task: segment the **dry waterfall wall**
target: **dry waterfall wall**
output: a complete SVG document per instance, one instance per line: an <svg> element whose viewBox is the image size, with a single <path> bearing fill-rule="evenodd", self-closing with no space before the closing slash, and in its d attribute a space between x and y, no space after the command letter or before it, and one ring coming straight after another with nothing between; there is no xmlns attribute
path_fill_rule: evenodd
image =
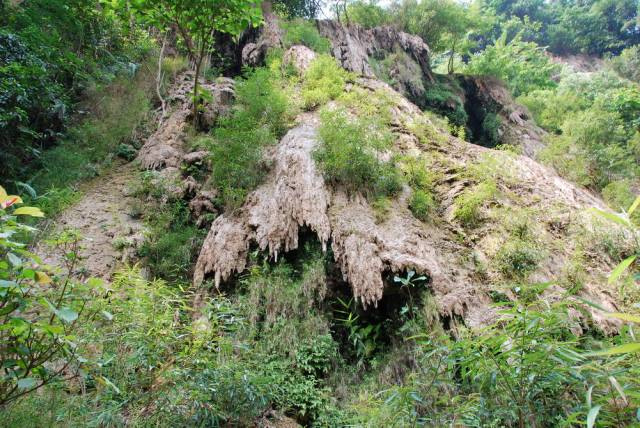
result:
<svg viewBox="0 0 640 428"><path fill-rule="evenodd" d="M327 249L330 245L336 263L357 299L364 305L375 306L389 285L384 280L389 274L414 270L429 277L429 283L440 313L447 317L460 316L468 326L484 326L495 317L493 293L498 292L510 296L509 281L492 263L510 233L505 228L505 213L527 210L535 223L536 238L546 252L528 281L548 281L561 277L567 264L577 250L574 237L584 230L586 207L604 208L604 204L588 192L562 179L553 171L526 157L488 149L454 138L393 88L375 78L363 77L346 87L345 91L369 91L372 97L382 94L391 100L392 129L395 137L394 151L402 156L426 159L430 170L437 178L433 194L439 205L428 221L416 220L409 208L411 190L407 185L393 201L389 214L381 221L368 199L356 193L350 193L325 181L313 158L313 151L320 143L317 132L320 125L317 111L304 113L296 119L296 124L268 154L272 166L263 184L251 193L239 209L219 215L213 222L198 258L194 275L194 284L201 285L209 275L217 285L246 269L249 249L255 245L275 258L298 248L301 230L311 230ZM155 169L176 183L175 192L191 199L191 210L213 211L214 194L203 191L200 184L183 173L182 165L206 157L207 153L187 153L185 146L186 128L191 109L188 97L190 75L181 76L170 97L173 111L140 152L139 159L144 168ZM484 221L473 229L465 228L455 214L461 196L479 184L467 173L488 160L498 166L490 174L497 186L497 196L479 207ZM578 294L611 310L616 309L616 296L601 281L614 262L596 253L584 266L586 281ZM218 108L227 108L232 96L232 81L222 80L207 86L227 104L209 106L214 125ZM306 48L295 45L284 57L300 68L307 67L314 54ZM567 291L564 284L557 283L548 288L544 295L551 301L561 298ZM590 317L604 331L612 331L617 326L592 309ZM423 135L416 131L416 122L430 128L430 134ZM485 264L481 270L478 261Z"/></svg>
<svg viewBox="0 0 640 428"><path fill-rule="evenodd" d="M197 261L194 282L201 285L207 275L213 275L216 285L245 270L249 248L253 243L276 259L279 255L298 248L300 231L304 228L313 231L324 245L330 245L336 262L357 299L364 305L375 306L384 294L386 274L413 270L428 276L440 313L446 317L461 316L470 327L484 325L495 316L491 292L504 289L505 278L497 269L479 273L473 258L491 260L508 233L492 213L498 209L524 209L533 211L538 234L545 239L545 254L532 276L533 281L549 281L562 275L564 266L575 250L569 235L574 231L570 225L582 224L584 209L592 207L604 208L603 203L587 191L567 182L550 169L540 165L530 158L483 148L452 137L440 128L438 136L426 140L412 131L414 123L429 120L418 108L386 84L374 79L361 78L345 90L370 90L372 96L381 92L393 100L392 111L396 151L402 155L431 158L430 167L437 173L436 196L440 205L433 221L422 222L413 217L408 206L410 189L406 188L393 202L393 208L384 221L379 222L369 201L362 196L328 184L315 164L312 154L318 143L318 115L313 112L300 114L296 126L285 135L271 154L273 166L264 183L250 194L241 209L220 215L213 223ZM486 221L474 230L464 230L454 213L459 196L475 185L464 171L486 161L487 157L494 159L498 167L494 175L500 196L482 208ZM579 294L612 310L616 308L615 297L599 283L603 273L611 268L611 261L601 258L586 266L589 278ZM590 317L606 332L616 327L594 311ZM560 298L566 291L561 285L553 285L544 294L551 300Z"/></svg>

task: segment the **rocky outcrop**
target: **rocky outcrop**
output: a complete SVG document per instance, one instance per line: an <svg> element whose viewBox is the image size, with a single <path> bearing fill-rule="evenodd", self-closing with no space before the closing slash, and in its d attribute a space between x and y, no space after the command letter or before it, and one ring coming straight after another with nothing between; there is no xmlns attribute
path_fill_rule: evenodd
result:
<svg viewBox="0 0 640 428"><path fill-rule="evenodd" d="M163 122L156 132L152 134L140 150L137 158L141 165L145 169L161 170L170 174L178 170L183 161L190 163L195 161L194 156L202 156L202 152L197 155L187 153L184 145L185 133L187 125L192 118L192 102L189 95L192 89L194 75L193 72L185 72L177 78L172 90L167 98L167 102L171 105L171 112L167 120ZM214 126L218 118L230 110L234 97L234 80L227 78L219 78L214 83L202 82L201 87L212 95L212 101L204 104L203 108L204 112L202 120L206 126Z"/></svg>
<svg viewBox="0 0 640 428"><path fill-rule="evenodd" d="M315 164L312 154L318 143L318 119L316 113L305 113L298 118L296 127L289 131L272 152L273 167L264 183L249 195L244 205L236 211L223 214L214 221L200 253L195 270L194 282L200 285L208 274L212 274L216 285L245 270L250 246L254 243L276 259L282 254L298 248L302 228L313 231L325 247L330 245L337 264L357 299L365 305L375 306L389 286L384 279L388 273L413 270L428 276L440 313L446 317L461 316L469 326L485 325L496 315L490 293L503 292L508 281L497 266L478 267L478 263L493 259L510 236L501 213L530 210L535 223L535 238L546 253L531 276L531 281L548 281L562 276L564 267L574 252L576 228L584 222L583 210L592 207L604 208L602 202L588 192L562 179L553 171L528 158L473 145L450 136L431 122L419 109L382 82L364 78L346 89L371 91L371 97L382 91L392 101L391 112L396 139L395 148L401 155L431 159L430 169L438 179L434 191L440 206L431 221L423 222L413 217L409 208L410 189L406 188L392 203L393 207L383 221L379 221L371 204L365 197L328 184ZM491 161L486 174L497 183L497 197L482 207L485 219L482 225L467 231L454 216L458 197L477 184L464 172L486 162L488 157ZM582 296L611 310L615 309L615 300L599 282L601 275L611 269L611 262L601 257L583 268L589 273L580 292ZM593 312L592 319L604 330L611 331L615 324ZM566 292L560 284L545 292L551 301ZM418 135L415 123L422 123L430 136Z"/></svg>
<svg viewBox="0 0 640 428"><path fill-rule="evenodd" d="M430 52L428 46L420 37L402 32L388 26L378 27L371 29L366 29L355 24L351 25L346 25L334 20L319 20L317 24L320 34L330 40L332 46L331 53L339 61L343 68L365 77L373 78L377 77L374 69L371 64L372 60L381 59L397 50L404 52L414 61L421 73L421 77L428 82L434 82L430 67Z"/></svg>
<svg viewBox="0 0 640 428"><path fill-rule="evenodd" d="M262 4L262 9L264 22L259 31L259 34L256 40L245 44L242 49L241 60L243 66L259 66L264 62L266 55L269 49L277 47L282 47L283 31L279 25L278 18L271 9L271 2L265 1Z"/></svg>
<svg viewBox="0 0 640 428"><path fill-rule="evenodd" d="M396 90L422 108L428 109L433 107L426 98L428 90L435 85L446 85L447 77L442 75L440 79L435 79L431 71L429 62L430 54L428 46L420 37L402 32L387 26L365 29L357 25L346 25L333 20L321 20L316 23L321 35L328 38L332 44L331 53L344 68L365 77L385 80ZM482 143L483 123L488 113L495 113L500 119L497 140L491 144L501 143L519 147L525 155L532 157L543 147L545 132L534 124L526 108L517 104L503 84L494 79L461 75L453 75L449 78L460 82L450 89L452 93L451 106L438 106L439 113L447 113L440 110L449 108L454 112L460 102L470 119L466 125L474 142Z"/></svg>
<svg viewBox="0 0 640 428"><path fill-rule="evenodd" d="M546 132L535 124L531 115L525 107L517 103L503 83L494 78L486 77L459 75L458 78L464 91L461 95L467 112L470 119L469 124L473 131L480 133L483 122L489 112L496 114L500 120L500 126L498 130L499 143L519 147L522 153L534 159L541 149L545 147L544 140L546 136Z"/></svg>

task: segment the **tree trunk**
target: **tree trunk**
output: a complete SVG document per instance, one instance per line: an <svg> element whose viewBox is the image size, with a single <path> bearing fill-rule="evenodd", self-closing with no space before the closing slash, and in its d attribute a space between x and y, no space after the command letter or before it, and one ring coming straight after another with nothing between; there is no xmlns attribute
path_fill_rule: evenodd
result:
<svg viewBox="0 0 640 428"><path fill-rule="evenodd" d="M201 43L200 49L198 53L198 57L196 60L195 77L193 95L193 122L194 128L198 128L199 92L198 94L199 86L199 77L201 72L201 68L204 57L205 49L205 39L203 36Z"/></svg>
<svg viewBox="0 0 640 428"><path fill-rule="evenodd" d="M452 46L451 53L449 58L448 67L448 74L453 74L454 70L454 64L455 48L456 42L454 41Z"/></svg>
<svg viewBox="0 0 640 428"><path fill-rule="evenodd" d="M202 61L201 57L196 60L195 79L193 93L193 124L195 128L197 128L198 122L198 106L199 102L198 98L199 80L200 69Z"/></svg>

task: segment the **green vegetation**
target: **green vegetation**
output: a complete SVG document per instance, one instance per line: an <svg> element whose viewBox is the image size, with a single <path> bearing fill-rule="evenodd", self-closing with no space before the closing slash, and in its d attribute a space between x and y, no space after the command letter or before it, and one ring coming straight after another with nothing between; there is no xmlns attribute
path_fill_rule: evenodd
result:
<svg viewBox="0 0 640 428"><path fill-rule="evenodd" d="M0 188L0 425L9 427L52 426L120 427L181 426L224 427L266 426L369 427L463 426L467 427L636 426L640 420L639 257L640 92L637 80L638 11L628 0L506 1L403 0L383 8L373 1L333 2L342 19L369 27L385 23L423 36L451 75L436 76L435 83L418 76L408 54L392 49L370 64L383 79L425 91L417 103L437 113L406 115L392 94L359 84L328 55L328 45L311 22L319 3L301 0L276 1L274 11L285 18L283 48L301 43L319 54L304 74L283 64L281 47L268 52L264 67L236 69L235 103L207 134L195 127L186 129L186 149L209 150L209 155L179 170L175 182L160 171L147 171L132 180L134 202L126 212L144 223L144 242L137 246L138 236L113 236L114 249L139 251L140 265L119 267L109 282L90 279L79 255L80 237L72 230L52 237L48 244L60 251L60 258L38 257L44 242L32 247L35 218L57 213L79 199L78 184L113 164L116 156L130 161L150 128L156 94L167 82L156 82L159 62L169 81L195 62L197 69L192 101L197 119L202 98L197 79L218 77L215 66L205 71L208 54L227 55L221 33L236 35L259 20L257 3L245 0L203 1L0 1L0 159L10 186L39 208L22 206L22 199ZM406 240L431 239L434 251L458 255L436 272L395 271L396 248L407 243L383 236L384 294L377 304L364 307L356 298L331 245L324 246L302 225L295 250L273 256L247 242L247 267L215 288L207 279L198 287L192 285L192 266L209 224L217 215L232 216L270 170L267 154L298 119L319 118L314 160L330 186L366 196L380 229L402 227L408 207L423 229ZM465 85L493 80L451 74L455 70L501 78L549 134L546 148L538 155L566 177L599 193L620 215L598 210L583 213L541 203L533 185L519 182L518 168L531 168L530 180L544 180L530 161L500 149L501 121L510 106L489 105ZM607 53L596 71L582 72L555 65L540 46L548 46L553 53ZM167 47L190 56L154 57L155 37L176 31ZM602 294L620 307L621 313L591 312L588 298ZM447 152L457 145L445 130L490 148L466 147L463 154ZM447 289L448 276L468 270L469 288ZM482 295L496 304L472 309L469 297ZM208 205L204 213L190 212L194 195ZM189 176L184 196L174 190Z"/></svg>
<svg viewBox="0 0 640 428"><path fill-rule="evenodd" d="M84 311L87 295L78 296L82 289L95 284L94 280L83 283L74 276L74 270L78 265L78 237L73 234L65 234L52 242L64 257L65 269L59 272L44 266L40 266L38 257L25 249L24 241L33 230L23 222L25 217L43 217L43 213L36 207L21 206L22 197L7 194L4 188L0 186L0 254L2 258L0 265L0 338L2 342L0 357L3 369L0 379L0 406L5 406L23 396L57 380L60 375L64 378L77 369L79 362L73 341L80 317L86 318ZM51 365L63 357L61 365Z"/></svg>
<svg viewBox="0 0 640 428"><path fill-rule="evenodd" d="M483 214L482 210L488 202L489 202L495 197L497 190L495 182L490 181L486 181L464 191L463 193L456 197L455 204L454 217L460 221L464 225L468 227L474 227L479 225L483 218Z"/></svg>
<svg viewBox="0 0 640 428"><path fill-rule="evenodd" d="M554 87L556 85L551 78L559 71L559 66L552 63L539 46L532 42L523 42L521 32L507 43L507 35L505 31L500 38L496 40L494 44L473 57L465 71L472 74L495 76L506 82L514 95L525 94L535 89Z"/></svg>
<svg viewBox="0 0 640 428"><path fill-rule="evenodd" d="M236 104L232 114L221 119L219 125L212 132L212 139L206 146L211 153L213 183L219 189L222 204L231 209L239 207L249 192L259 185L265 173L265 167L261 165L263 148L276 142L283 136L295 114L295 107L286 90L286 78L281 75L279 71L273 71L269 66L249 72L236 86Z"/></svg>
<svg viewBox="0 0 640 428"><path fill-rule="evenodd" d="M435 202L433 196L429 193L423 190L414 190L411 199L409 203L409 207L414 216L418 219L424 221L428 220L430 214L432 214L435 208Z"/></svg>
<svg viewBox="0 0 640 428"><path fill-rule="evenodd" d="M13 6L3 3L3 11L0 22L3 28L0 33L0 157L3 178L26 180L36 169L56 167L55 160L41 158L48 148L57 146L76 115L98 107L96 97L90 105L80 101L89 99L97 93L96 88L107 87L107 107L121 108L133 103L132 110L122 114L121 118L134 118L122 124L123 132L130 133L138 119L144 116L146 107L137 94L131 94L131 101L116 99L124 96L124 88L131 76L144 74L139 65L148 55L153 46L147 34L122 24L128 17L118 15L110 6L98 7L98 0L75 0L71 2L56 0L36 0ZM61 140L81 138L81 144L94 144L114 150L113 141L123 137L100 134L94 136L90 131L74 125L75 134ZM91 163L104 157L105 150L94 157L89 156L74 163L60 168L61 172ZM43 192L50 186L46 184L36 190ZM100 126L94 122L83 127ZM110 126L120 125L117 119ZM103 143L105 136L110 140Z"/></svg>
<svg viewBox="0 0 640 428"><path fill-rule="evenodd" d="M450 124L459 127L466 127L468 120L468 115L464 107L462 100L459 95L462 91L455 82L439 82L429 86L425 93L424 107L448 118Z"/></svg>
<svg viewBox="0 0 640 428"><path fill-rule="evenodd" d="M612 183L637 179L638 173L636 150L637 115L640 111L640 93L637 86L609 72L604 71L590 76L568 75L562 79L555 93L540 92L536 91L522 99L542 125L554 133L549 138L547 149L541 155L542 159L555 166L560 172L578 183L600 190L605 188Z"/></svg>
<svg viewBox="0 0 640 428"><path fill-rule="evenodd" d="M318 30L313 22L298 18L290 21L283 22L282 27L285 33L284 38L284 43L286 47L289 47L297 44L306 46L316 52L322 54L328 54L331 46L329 40L320 36Z"/></svg>
<svg viewBox="0 0 640 428"><path fill-rule="evenodd" d="M391 196L398 193L401 188L401 178L393 160L386 161L380 160L383 152L390 149L392 134L374 118L368 117L353 117L344 109L326 109L321 112L321 123L319 134L322 144L315 153L315 157L328 181L343 186L350 191L359 191L375 196Z"/></svg>
<svg viewBox="0 0 640 428"><path fill-rule="evenodd" d="M302 96L305 109L312 109L322 105L342 95L346 82L352 78L350 74L340 67L337 63L335 59L327 55L319 55L311 64L304 74L302 88Z"/></svg>
<svg viewBox="0 0 640 428"><path fill-rule="evenodd" d="M133 4L134 9L145 23L161 29L174 28L181 37L189 57L195 64L195 71L192 95L193 99L193 120L196 127L199 123L199 114L202 95L199 91L199 81L203 68L203 61L211 55L214 45L216 35L221 33L237 36L249 26L255 26L262 21L262 13L258 3L254 0L228 0L213 2L201 0L184 0L177 2L169 0L141 0ZM132 7L127 3L127 9Z"/></svg>
<svg viewBox="0 0 640 428"><path fill-rule="evenodd" d="M81 180L97 175L103 166L113 159L113 155L122 150L121 146L140 147L139 132L145 132L143 128L151 110L151 100L154 89L153 76L155 72L153 62L149 60L142 64L135 77L123 76L104 87L97 86L89 89L87 97L83 102L89 117L78 124L71 126L56 147L41 153L39 161L40 167L28 182L36 189L63 188L74 185Z"/></svg>

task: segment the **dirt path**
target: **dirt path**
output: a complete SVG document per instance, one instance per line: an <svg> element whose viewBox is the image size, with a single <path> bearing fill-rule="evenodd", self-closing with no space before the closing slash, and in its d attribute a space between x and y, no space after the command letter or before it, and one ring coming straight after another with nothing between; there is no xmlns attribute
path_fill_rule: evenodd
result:
<svg viewBox="0 0 640 428"><path fill-rule="evenodd" d="M129 214L133 197L129 196L127 191L129 183L136 178L137 169L131 162L116 167L107 173L91 181L84 190L81 200L54 219L51 230L54 235L68 229L79 231L82 237L80 253L82 258L81 267L86 271L86 275L109 280L116 269L128 261L132 261L135 255L135 245L143 241L143 223ZM46 263L60 265L61 257L57 251L41 241L36 250Z"/></svg>

